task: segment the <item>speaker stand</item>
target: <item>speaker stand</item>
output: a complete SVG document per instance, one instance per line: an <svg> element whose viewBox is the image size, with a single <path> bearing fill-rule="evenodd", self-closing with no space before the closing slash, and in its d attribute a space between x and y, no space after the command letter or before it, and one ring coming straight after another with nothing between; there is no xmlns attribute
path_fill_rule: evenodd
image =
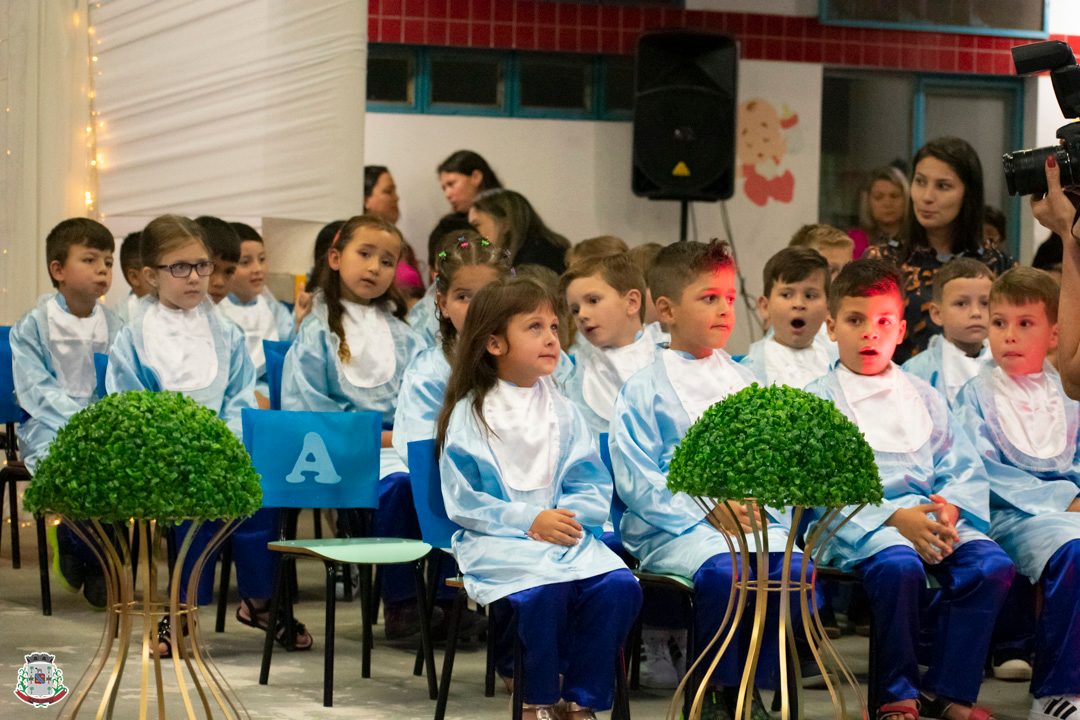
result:
<svg viewBox="0 0 1080 720"><path fill-rule="evenodd" d="M688 219L689 201L684 199L685 200L680 200L680 222L679 241L682 242L686 241L688 236Z"/></svg>

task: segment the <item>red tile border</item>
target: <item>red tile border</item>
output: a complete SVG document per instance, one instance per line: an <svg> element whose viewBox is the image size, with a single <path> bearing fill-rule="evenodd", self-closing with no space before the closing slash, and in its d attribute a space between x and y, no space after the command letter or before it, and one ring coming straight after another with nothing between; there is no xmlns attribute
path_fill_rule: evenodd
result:
<svg viewBox="0 0 1080 720"><path fill-rule="evenodd" d="M1012 75L1011 48L1027 41L1008 37L831 26L822 25L813 17L689 10L651 5L603 5L592 2L560 2L553 0L369 0L368 36L371 43L403 44L584 53L633 54L639 34L657 28L698 28L729 33L738 39L742 59L819 63L847 67L867 67L950 73ZM1080 54L1080 36L1051 35L1068 43Z"/></svg>

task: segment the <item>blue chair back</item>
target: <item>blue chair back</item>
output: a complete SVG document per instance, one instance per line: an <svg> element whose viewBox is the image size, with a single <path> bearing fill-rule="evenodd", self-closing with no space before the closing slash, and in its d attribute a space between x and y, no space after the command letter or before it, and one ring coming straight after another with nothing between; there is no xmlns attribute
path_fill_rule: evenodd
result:
<svg viewBox="0 0 1080 720"><path fill-rule="evenodd" d="M601 458L612 479L613 487L612 502L610 511L615 534L619 536L619 530L621 519L626 510L626 506L619 496L617 490L614 486L614 474L610 455L609 438L609 433L601 433L599 436L599 447Z"/></svg>
<svg viewBox="0 0 1080 720"><path fill-rule="evenodd" d="M747 356L744 354L742 355L732 355L731 358L735 363L739 363Z"/></svg>
<svg viewBox="0 0 1080 720"><path fill-rule="evenodd" d="M287 341L262 340L263 344L269 393L270 410L281 410L281 385L284 360L291 343Z"/></svg>
<svg viewBox="0 0 1080 720"><path fill-rule="evenodd" d="M10 341L10 326L0 326L0 423L6 424L23 422L28 416L16 402L14 385L12 355Z"/></svg>
<svg viewBox="0 0 1080 720"><path fill-rule="evenodd" d="M414 505L419 522L423 541L436 548L445 550L451 548L451 536L461 528L447 517L442 491L440 472L438 466L435 439L409 442L407 447L408 463Z"/></svg>
<svg viewBox="0 0 1080 720"><path fill-rule="evenodd" d="M264 507L303 508L376 508L378 504L378 484L380 473L381 415L375 412L302 412L243 408L242 413L243 441L261 478Z"/></svg>
<svg viewBox="0 0 1080 720"><path fill-rule="evenodd" d="M98 399L103 398L106 394L106 384L105 380L108 363L108 355L103 353L94 353L93 357L96 376L96 394Z"/></svg>

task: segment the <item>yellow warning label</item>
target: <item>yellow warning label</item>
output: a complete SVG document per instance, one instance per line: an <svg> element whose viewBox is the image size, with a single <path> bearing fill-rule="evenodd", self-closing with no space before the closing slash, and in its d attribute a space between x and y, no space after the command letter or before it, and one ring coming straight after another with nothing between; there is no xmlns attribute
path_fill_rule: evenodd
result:
<svg viewBox="0 0 1080 720"><path fill-rule="evenodd" d="M672 176L679 177L690 177L691 173L688 167L685 162L681 161L676 164L676 165L672 171Z"/></svg>

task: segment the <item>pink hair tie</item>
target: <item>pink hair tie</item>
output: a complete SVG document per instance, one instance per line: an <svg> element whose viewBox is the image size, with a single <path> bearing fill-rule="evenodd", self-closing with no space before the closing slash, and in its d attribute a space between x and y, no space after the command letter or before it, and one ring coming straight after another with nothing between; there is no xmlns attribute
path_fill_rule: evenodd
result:
<svg viewBox="0 0 1080 720"><path fill-rule="evenodd" d="M403 261L399 261L396 267L395 276L395 284L405 287L424 289L423 283L420 274L416 268Z"/></svg>

